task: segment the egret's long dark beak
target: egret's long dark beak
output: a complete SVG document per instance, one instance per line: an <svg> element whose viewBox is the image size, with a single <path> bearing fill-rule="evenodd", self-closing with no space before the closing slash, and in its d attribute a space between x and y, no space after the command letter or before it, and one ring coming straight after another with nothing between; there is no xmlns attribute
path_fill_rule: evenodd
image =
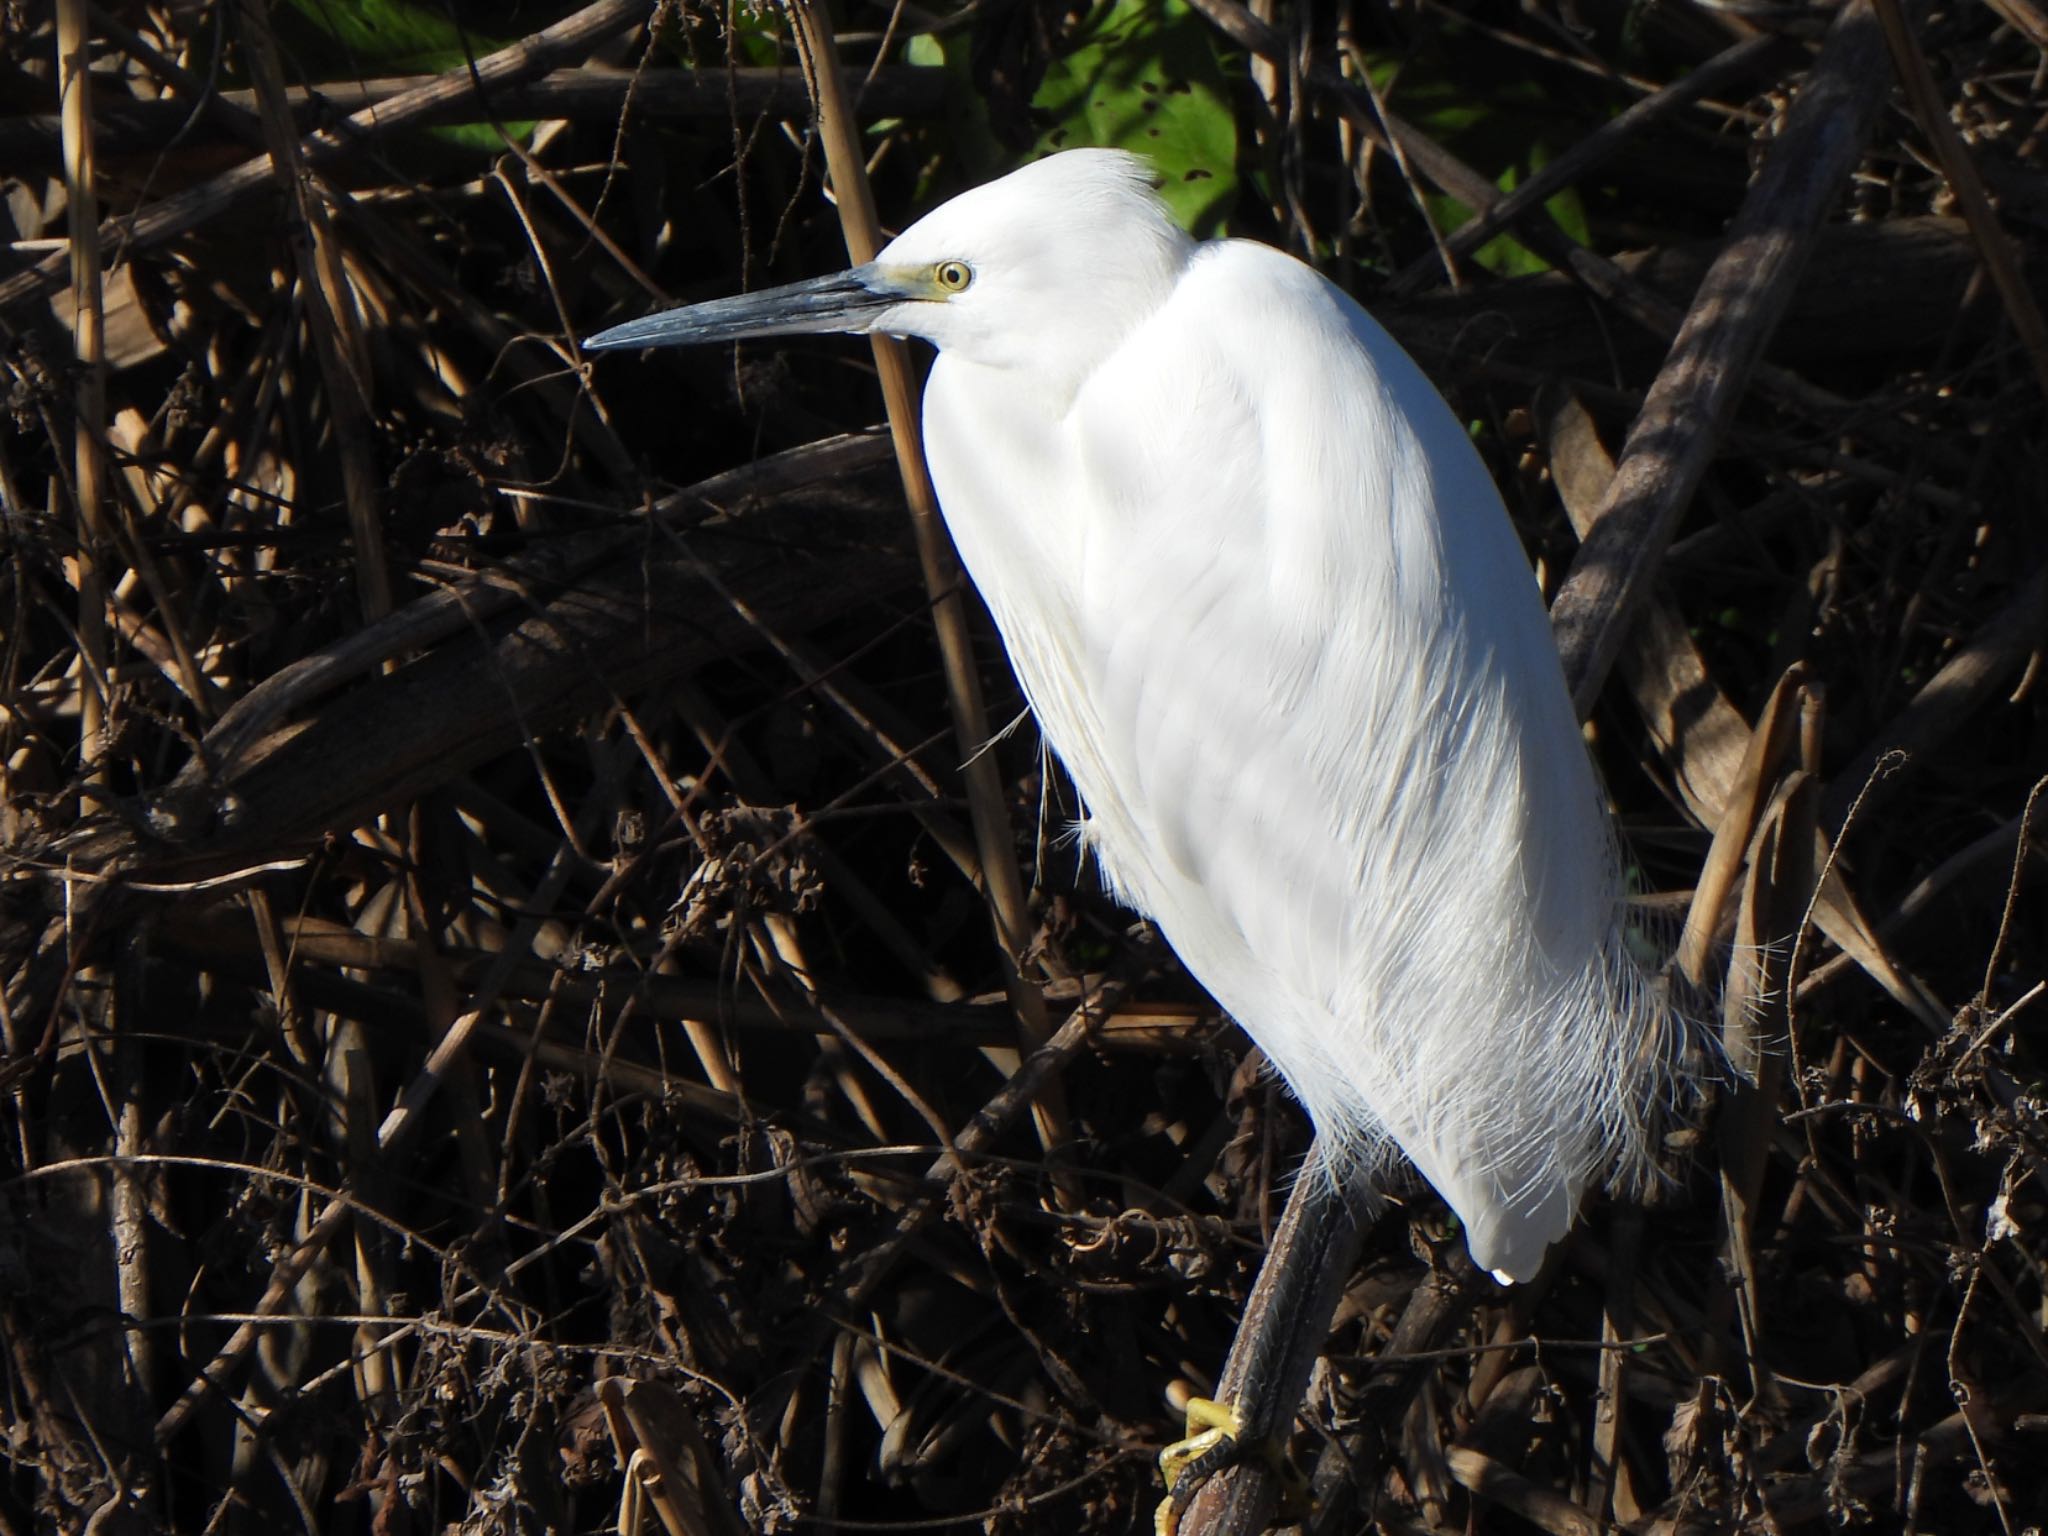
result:
<svg viewBox="0 0 2048 1536"><path fill-rule="evenodd" d="M866 333L880 314L915 296L872 262L841 273L654 314L613 327L583 341L584 351L704 344L758 337L826 332Z"/></svg>

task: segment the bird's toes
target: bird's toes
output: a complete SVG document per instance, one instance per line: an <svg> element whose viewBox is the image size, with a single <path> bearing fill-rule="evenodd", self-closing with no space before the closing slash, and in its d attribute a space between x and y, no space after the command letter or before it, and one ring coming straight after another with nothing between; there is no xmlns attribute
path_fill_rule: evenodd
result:
<svg viewBox="0 0 2048 1536"><path fill-rule="evenodd" d="M1158 1459L1167 1494L1155 1511L1155 1536L1175 1536L1182 1515L1208 1480L1242 1462L1248 1452L1254 1452L1269 1464L1284 1485L1283 1506L1291 1507L1302 1502L1307 1487L1288 1465L1281 1446L1271 1443L1252 1447L1243 1442L1241 1421L1235 1406L1203 1398L1190 1398L1186 1408L1187 1436L1161 1450Z"/></svg>

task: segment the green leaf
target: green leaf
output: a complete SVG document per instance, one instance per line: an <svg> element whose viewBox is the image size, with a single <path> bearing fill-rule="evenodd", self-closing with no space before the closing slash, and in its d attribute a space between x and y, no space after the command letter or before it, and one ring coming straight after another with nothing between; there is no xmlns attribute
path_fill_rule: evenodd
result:
<svg viewBox="0 0 2048 1536"><path fill-rule="evenodd" d="M388 72L432 72L454 67L470 52L480 55L503 45L459 28L444 9L398 0L287 0L293 10L335 46L329 57L316 62L337 64L334 74L341 77L372 64Z"/></svg>
<svg viewBox="0 0 2048 1536"><path fill-rule="evenodd" d="M1368 54L1369 73L1391 109L1472 165L1499 168L1496 183L1504 192L1518 186L1582 131L1578 123L1551 103L1531 81L1469 78L1462 57L1445 44L1456 41L1454 33L1438 40L1439 46L1401 55ZM1549 271L1550 264L1511 236L1501 234L1483 244L1469 259L1505 277ZM1558 226L1582 245L1590 239L1585 203L1576 188L1567 188L1544 203ZM1424 200L1432 220L1447 233L1472 219L1475 211L1452 197L1430 192Z"/></svg>
<svg viewBox="0 0 2048 1536"><path fill-rule="evenodd" d="M510 41L457 25L445 5L418 4L407 0L286 0L290 8L308 26L317 44L293 50L316 80L356 79L378 75L443 73L499 49ZM504 145L498 126L485 122L472 125L452 125L426 130L434 138L464 148L492 153ZM532 121L506 121L503 132L523 140L533 129Z"/></svg>
<svg viewBox="0 0 2048 1536"><path fill-rule="evenodd" d="M1510 235L1500 234L1481 244L1468 259L1501 276L1531 275L1551 270L1551 264ZM1576 242L1584 246L1591 241L1585 206L1576 188L1567 187L1544 203L1556 223ZM1475 214L1465 204L1442 194L1432 193L1425 196L1432 217L1446 233L1469 221ZM1510 165L1496 183L1503 192L1512 191L1523 179L1524 167ZM1539 144L1531 143L1526 159L1529 173L1540 168L1549 158Z"/></svg>
<svg viewBox="0 0 2048 1536"><path fill-rule="evenodd" d="M913 34L905 47L905 58L908 63L945 68L950 84L945 96L943 141L950 164L978 179L987 179L1013 168L1011 155L992 130L980 91L975 87L970 60L971 48L967 37L942 38L930 33ZM920 190L928 196L932 189L928 185Z"/></svg>
<svg viewBox="0 0 2048 1536"><path fill-rule="evenodd" d="M1157 166L1163 178L1162 195L1183 225L1199 236L1213 235L1236 199L1236 126L1209 30L1182 0L1113 0L1094 6L1078 28L1076 46L1050 65L1032 103L1046 125L1035 147L1040 154L1082 146L1121 148L1143 154Z"/></svg>

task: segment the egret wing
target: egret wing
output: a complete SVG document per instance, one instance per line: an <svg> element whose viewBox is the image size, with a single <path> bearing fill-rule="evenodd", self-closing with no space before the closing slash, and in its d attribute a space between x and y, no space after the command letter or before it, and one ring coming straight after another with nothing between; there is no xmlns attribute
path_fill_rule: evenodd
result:
<svg viewBox="0 0 2048 1536"><path fill-rule="evenodd" d="M1559 1232L1569 1223L1579 1149L1539 1145L1556 1124L1542 1043L1600 958L1612 921L1610 847L1534 582L1482 463L1433 387L1374 323L1311 271L1261 246L1206 247L1170 298L1089 382L1073 412L1086 501L1073 597L1078 668L1090 708L1051 710L1047 728L1091 808L1090 835L1111 878L1133 904L1155 915L1187 964L1250 1029L1324 1127L1391 1134L1477 1227L1482 1207L1528 1205Z"/></svg>

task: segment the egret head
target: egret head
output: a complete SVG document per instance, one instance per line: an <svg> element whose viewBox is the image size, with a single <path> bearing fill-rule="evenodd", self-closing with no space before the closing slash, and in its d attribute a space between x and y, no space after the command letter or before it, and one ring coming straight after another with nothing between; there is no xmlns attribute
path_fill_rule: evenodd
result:
<svg viewBox="0 0 2048 1536"><path fill-rule="evenodd" d="M1135 155L1086 148L1055 155L958 196L906 229L871 262L841 274L657 314L606 331L584 342L586 351L704 343L755 337L837 331L921 337L959 361L999 368L1029 367L1078 376L1166 298L1194 246L1153 192L1151 168Z"/></svg>

